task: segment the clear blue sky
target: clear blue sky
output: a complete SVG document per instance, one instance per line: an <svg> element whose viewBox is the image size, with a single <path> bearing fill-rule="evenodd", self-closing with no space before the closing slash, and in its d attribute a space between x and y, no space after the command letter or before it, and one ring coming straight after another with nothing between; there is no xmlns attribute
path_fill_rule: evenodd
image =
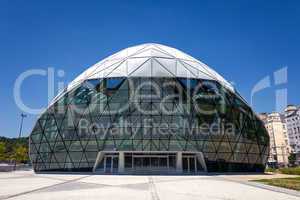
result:
<svg viewBox="0 0 300 200"><path fill-rule="evenodd" d="M300 80L300 1L226 1L203 1L146 1L80 1L32 1L0 0L0 65L2 72L0 76L0 97L1 101L0 120L0 135L14 137L18 135L20 112L14 101L13 94L14 83L19 74L31 68L47 69L49 67L65 70L65 78L56 78L56 81L70 81L86 68L109 55L128 46L149 42L155 42L173 46L186 52L211 66L228 80L233 81L238 91L249 101L252 87L262 78L285 66L288 66L288 83L280 86L272 87L255 95L254 110L258 112L269 112L275 110L275 90L279 88L288 88L288 103L300 104L299 90ZM47 87L45 78L36 76L25 81L22 87L22 97L27 105L38 107L47 106ZM25 120L23 134L28 135L34 124L36 116L30 115Z"/></svg>

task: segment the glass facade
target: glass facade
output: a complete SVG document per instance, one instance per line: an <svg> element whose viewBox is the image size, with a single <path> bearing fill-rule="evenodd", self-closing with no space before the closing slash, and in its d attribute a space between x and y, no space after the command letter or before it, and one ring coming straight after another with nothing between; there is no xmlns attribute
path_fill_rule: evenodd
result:
<svg viewBox="0 0 300 200"><path fill-rule="evenodd" d="M35 171L92 171L99 151L121 151L174 152L178 151L187 152L203 152L208 171L263 171L269 151L269 137L262 123L250 108L238 94L221 85L218 81L192 78L168 77L163 78L157 77L111 77L86 80L57 98L39 118L30 136L30 157ZM184 161L186 166L194 166L195 160L187 157ZM148 158L140 158L133 162L141 162L148 166ZM113 163L113 158L106 161ZM153 158L153 163L160 159ZM161 158L162 166L165 160ZM125 165L131 165L126 160Z"/></svg>

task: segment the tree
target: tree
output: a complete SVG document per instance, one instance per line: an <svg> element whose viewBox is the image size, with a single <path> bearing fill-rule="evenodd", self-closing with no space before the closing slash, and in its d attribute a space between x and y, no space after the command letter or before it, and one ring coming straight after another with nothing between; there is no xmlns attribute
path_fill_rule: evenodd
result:
<svg viewBox="0 0 300 200"><path fill-rule="evenodd" d="M6 160L6 154L5 156L6 146L4 142L0 142L0 161L2 161Z"/></svg>
<svg viewBox="0 0 300 200"><path fill-rule="evenodd" d="M18 138L11 138L1 137L0 135L0 161L14 161L15 159L15 157L18 162L23 162L27 163L29 161L28 150L28 137Z"/></svg>
<svg viewBox="0 0 300 200"><path fill-rule="evenodd" d="M293 166L295 165L296 158L296 154L295 153L291 153L289 157L288 156L289 164Z"/></svg>
<svg viewBox="0 0 300 200"><path fill-rule="evenodd" d="M29 160L28 155L28 148L24 146L18 145L14 148L13 159L20 163L21 162L25 162Z"/></svg>

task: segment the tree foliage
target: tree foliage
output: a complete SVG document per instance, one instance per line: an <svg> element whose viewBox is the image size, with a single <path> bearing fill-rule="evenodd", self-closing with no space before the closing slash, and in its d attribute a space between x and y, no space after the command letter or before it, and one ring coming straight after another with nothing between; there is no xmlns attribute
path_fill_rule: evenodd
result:
<svg viewBox="0 0 300 200"><path fill-rule="evenodd" d="M20 146L15 146L14 149L12 156L12 159L16 161L21 163L21 162L23 163L28 161L28 148L24 146L18 145Z"/></svg>
<svg viewBox="0 0 300 200"><path fill-rule="evenodd" d="M0 142L0 160L4 160L5 158L5 154L6 146L4 142Z"/></svg>
<svg viewBox="0 0 300 200"><path fill-rule="evenodd" d="M27 137L21 138L10 138L0 137L0 161L1 161L9 162L16 161L20 163L26 163L29 161L28 150L28 139Z"/></svg>
<svg viewBox="0 0 300 200"><path fill-rule="evenodd" d="M296 154L292 153L291 153L289 157L288 156L289 164L293 166L294 164L295 166L296 158Z"/></svg>

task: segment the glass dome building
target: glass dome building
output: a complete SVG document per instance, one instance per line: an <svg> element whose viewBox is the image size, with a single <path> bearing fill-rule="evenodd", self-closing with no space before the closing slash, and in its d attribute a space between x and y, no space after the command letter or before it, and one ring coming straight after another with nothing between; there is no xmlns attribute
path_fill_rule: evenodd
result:
<svg viewBox="0 0 300 200"><path fill-rule="evenodd" d="M35 171L91 171L99 173L185 173L216 172L263 171L269 153L269 137L262 123L249 106L229 82L205 64L190 56L176 49L162 45L150 43L131 47L110 56L90 67L76 78L59 94L55 97L46 110L38 119L30 135L30 157Z"/></svg>

